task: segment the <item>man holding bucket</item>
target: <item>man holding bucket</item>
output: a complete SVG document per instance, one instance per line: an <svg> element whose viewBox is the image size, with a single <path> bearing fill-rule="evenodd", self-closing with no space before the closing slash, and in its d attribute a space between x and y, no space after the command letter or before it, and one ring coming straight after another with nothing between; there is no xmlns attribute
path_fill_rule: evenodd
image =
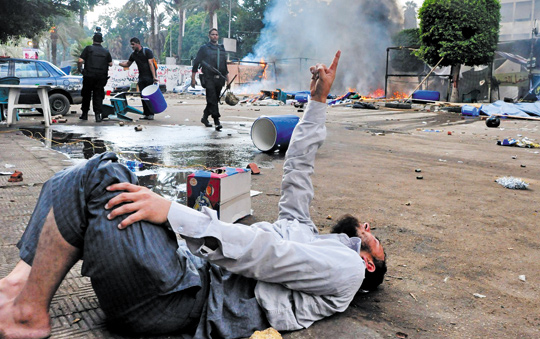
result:
<svg viewBox="0 0 540 339"><path fill-rule="evenodd" d="M220 131L222 127L219 120L220 115L219 110L219 99L222 88L228 81L227 57L224 46L218 43L219 35L217 29L213 28L209 31L209 42L202 46L199 50L196 57L193 62L192 71L191 86L195 89L196 82L195 77L200 67L202 67L202 73L200 76L201 85L206 89L206 100L207 104L202 117L201 122L207 127L213 127L208 120L209 115L213 118L216 130Z"/></svg>
<svg viewBox="0 0 540 339"><path fill-rule="evenodd" d="M196 338L231 338L248 337L255 331L271 326L280 332L307 328L317 321L336 313L345 311L359 290L374 290L383 281L386 270L384 249L366 222L362 224L352 216L343 217L333 229L333 234L320 235L310 216L310 206L314 193L311 179L317 151L325 139L326 99L334 80L340 53L338 52L329 68L320 64L312 68L311 99L301 122L296 127L285 160L278 220L273 223L259 222L249 226L227 223L218 220L216 212L205 207L201 212L167 200L143 187L135 185L136 176L124 166L119 164L114 153L102 154L76 166L58 173L45 183L35 210L18 246L22 259L8 276L0 281L0 335L9 338L41 338L51 335L49 308L53 295L68 271L80 258L84 258L82 272L91 278L93 287L110 324L129 332L153 335L175 332L187 333ZM179 241L173 231L181 235L183 240Z"/></svg>
<svg viewBox="0 0 540 339"><path fill-rule="evenodd" d="M138 87L141 93L146 87L158 82L155 65L154 56L152 50L146 47L142 47L139 39L135 37L130 39L130 44L133 51L128 61L119 63L120 66L125 67L130 67L133 62L136 62L139 74ZM144 116L140 119L153 120L154 118L154 114L142 100Z"/></svg>

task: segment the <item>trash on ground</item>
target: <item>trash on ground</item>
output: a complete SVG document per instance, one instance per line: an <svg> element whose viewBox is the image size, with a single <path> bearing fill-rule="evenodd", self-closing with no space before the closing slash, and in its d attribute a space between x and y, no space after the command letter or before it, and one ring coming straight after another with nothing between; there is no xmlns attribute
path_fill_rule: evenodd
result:
<svg viewBox="0 0 540 339"><path fill-rule="evenodd" d="M11 175L14 173L12 172L0 172L0 175L7 176L7 175Z"/></svg>
<svg viewBox="0 0 540 339"><path fill-rule="evenodd" d="M250 190L250 197L252 197L262 194L262 192L260 191Z"/></svg>
<svg viewBox="0 0 540 339"><path fill-rule="evenodd" d="M512 177L503 177L495 180L496 182L505 187L511 189L523 189L521 190L527 189L528 185L530 184L523 181L524 180L518 178Z"/></svg>
<svg viewBox="0 0 540 339"><path fill-rule="evenodd" d="M263 331L256 331L248 338L251 339L282 339L282 337L280 333L276 330L271 327Z"/></svg>
<svg viewBox="0 0 540 339"><path fill-rule="evenodd" d="M486 296L478 293L474 293L473 296L477 298L486 298Z"/></svg>
<svg viewBox="0 0 540 339"><path fill-rule="evenodd" d="M497 141L497 145L504 146L514 146L526 148L540 148L540 144L535 142L534 143L534 139L530 139L526 137L525 137L521 139L512 139L514 138L503 139L503 141Z"/></svg>
<svg viewBox="0 0 540 339"><path fill-rule="evenodd" d="M526 276L524 275L520 275L518 276L519 280L520 280L524 282L526 281Z"/></svg>
<svg viewBox="0 0 540 339"><path fill-rule="evenodd" d="M10 179L9 177L8 182L19 182L23 181L23 173L17 170L16 169L12 175L11 173Z"/></svg>
<svg viewBox="0 0 540 339"><path fill-rule="evenodd" d="M12 164L7 164L7 162L4 166L6 167L4 168L12 168L16 167L16 166Z"/></svg>
<svg viewBox="0 0 540 339"><path fill-rule="evenodd" d="M134 129L136 130L134 131L142 131L143 127L141 125L137 125Z"/></svg>

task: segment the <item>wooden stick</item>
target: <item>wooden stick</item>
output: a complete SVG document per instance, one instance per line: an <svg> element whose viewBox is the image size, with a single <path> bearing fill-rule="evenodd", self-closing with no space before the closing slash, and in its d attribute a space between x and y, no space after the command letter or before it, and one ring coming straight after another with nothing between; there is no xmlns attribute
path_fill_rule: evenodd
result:
<svg viewBox="0 0 540 339"><path fill-rule="evenodd" d="M437 68L439 64L443 61L444 57L442 57L439 61L431 70L422 81L412 92L410 96L408 97L406 101L409 101L411 98L413 94L427 79L435 69L436 68Z"/></svg>

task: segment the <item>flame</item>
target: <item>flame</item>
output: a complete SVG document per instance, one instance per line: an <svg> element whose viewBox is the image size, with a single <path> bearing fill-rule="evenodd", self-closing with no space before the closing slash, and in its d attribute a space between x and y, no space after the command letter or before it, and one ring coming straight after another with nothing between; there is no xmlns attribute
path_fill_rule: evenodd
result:
<svg viewBox="0 0 540 339"><path fill-rule="evenodd" d="M391 98L396 99L407 99L408 97L408 95L406 93L397 91L393 93L393 97Z"/></svg>
<svg viewBox="0 0 540 339"><path fill-rule="evenodd" d="M265 62L264 58L261 58L260 63L259 63L262 69L263 69L260 78L266 80L267 78L267 73L268 63Z"/></svg>
<svg viewBox="0 0 540 339"><path fill-rule="evenodd" d="M348 88L348 92L356 93L356 89L354 88Z"/></svg>

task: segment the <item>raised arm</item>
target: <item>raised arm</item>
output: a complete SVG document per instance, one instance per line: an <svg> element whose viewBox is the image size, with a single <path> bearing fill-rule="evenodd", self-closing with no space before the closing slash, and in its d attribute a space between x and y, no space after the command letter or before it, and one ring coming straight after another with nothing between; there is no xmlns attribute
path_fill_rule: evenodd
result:
<svg viewBox="0 0 540 339"><path fill-rule="evenodd" d="M296 219L303 223L311 224L315 233L318 232L310 219L309 208L314 194L311 177L314 171L314 165L316 153L326 137L325 116L327 106L326 100L334 80L341 52L337 51L333 61L329 68L322 64L311 67L312 78L310 86L311 94L311 99L303 117L293 132L283 169L283 175L281 191L281 198L279 204L279 219Z"/></svg>

